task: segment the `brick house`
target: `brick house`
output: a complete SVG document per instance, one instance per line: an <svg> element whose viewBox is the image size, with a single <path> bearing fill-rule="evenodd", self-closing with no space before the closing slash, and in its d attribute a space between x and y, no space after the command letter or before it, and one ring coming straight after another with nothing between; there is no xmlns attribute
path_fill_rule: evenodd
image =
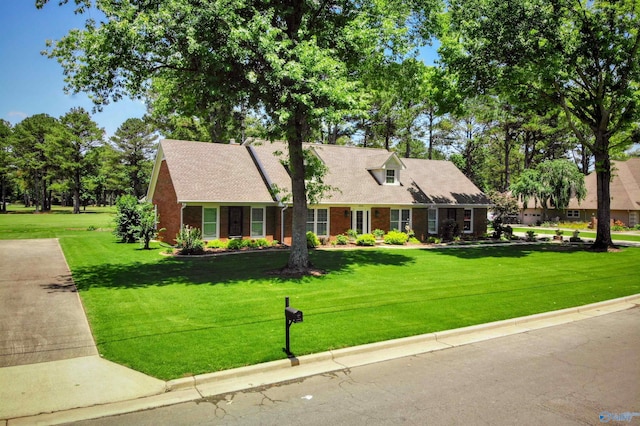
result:
<svg viewBox="0 0 640 426"><path fill-rule="evenodd" d="M188 225L201 228L204 240L238 238L264 238L291 244L291 209L285 196L290 190L290 175L280 159L287 158L287 145L281 142L250 141L243 144L219 144L171 140L164 140L159 145L147 197L156 207L163 240L172 243L181 226ZM404 230L408 225L421 240L442 233L442 223L448 219L456 220L463 233L476 236L486 234L488 198L450 162L443 161L399 158L395 153L380 149L328 145L304 144L306 148L329 168L323 182L333 188L317 205L309 205L307 228L321 237L331 239L353 228L359 235L380 229L386 232L392 229Z"/></svg>
<svg viewBox="0 0 640 426"><path fill-rule="evenodd" d="M619 221L632 228L640 223L640 158L632 158L625 161L612 161L612 171L613 177L610 184L610 215L612 222ZM586 198L579 203L574 197L570 201L565 212L562 212L566 220L571 221L592 222L597 216L597 188L596 173L592 172L585 177L585 185L587 192Z"/></svg>

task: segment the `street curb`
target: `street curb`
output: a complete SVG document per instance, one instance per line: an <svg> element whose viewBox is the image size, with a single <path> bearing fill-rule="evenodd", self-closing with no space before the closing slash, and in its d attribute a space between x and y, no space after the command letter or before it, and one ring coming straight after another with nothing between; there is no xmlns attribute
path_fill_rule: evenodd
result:
<svg viewBox="0 0 640 426"><path fill-rule="evenodd" d="M168 381L164 393L135 399L13 419L1 421L4 425L59 424L111 416L183 403L303 378L311 376L384 361L431 352L568 323L637 307L640 303L640 293L616 299L575 307L483 324L340 349L288 359L274 361L255 365Z"/></svg>
<svg viewBox="0 0 640 426"><path fill-rule="evenodd" d="M411 345L435 341L441 341L447 338L509 327L518 327L522 328L521 332L529 330L522 327L533 322L543 320L578 314L582 314L585 319L594 316L587 313L618 305L629 304L635 305L640 304L640 294L619 298L595 303L578 307L569 308L510 319L496 321L488 323L390 340L306 355L296 358L273 361L255 365L199 375L168 381L166 388L168 392L187 389L214 382L231 379L238 379L249 376L325 361L336 361L342 358ZM615 310L617 311L632 307L628 306Z"/></svg>

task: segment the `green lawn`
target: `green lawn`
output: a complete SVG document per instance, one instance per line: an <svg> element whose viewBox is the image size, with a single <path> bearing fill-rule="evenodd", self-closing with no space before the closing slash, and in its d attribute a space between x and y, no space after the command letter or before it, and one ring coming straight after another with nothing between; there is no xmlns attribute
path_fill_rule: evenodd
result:
<svg viewBox="0 0 640 426"><path fill-rule="evenodd" d="M255 253L194 259L173 258L161 255L162 249L140 250L138 245L117 244L109 232L68 231L68 227L61 227L60 240L90 320L100 351L106 358L162 379L169 379L284 358L284 296L291 296L291 305L304 312L304 322L291 327L292 350L297 355L447 329L569 307L640 293L639 266L640 248L625 248L618 252L598 253L552 244L439 249L324 251L312 252L314 265L329 271L326 276L284 280L267 272L285 264L287 251ZM10 215L1 215L0 227L10 228L6 221ZM53 216L31 215L36 220L45 220Z"/></svg>
<svg viewBox="0 0 640 426"><path fill-rule="evenodd" d="M550 229L541 229L534 227L514 227L512 231L517 232L525 233L530 230L534 230L538 236L545 235L555 235L556 230ZM613 241L621 241L640 242L640 235L634 234L616 233L612 233L612 237ZM579 238L585 238L596 239L596 232L592 231L584 231L580 230ZM573 231L564 229L563 237L568 238L573 235Z"/></svg>

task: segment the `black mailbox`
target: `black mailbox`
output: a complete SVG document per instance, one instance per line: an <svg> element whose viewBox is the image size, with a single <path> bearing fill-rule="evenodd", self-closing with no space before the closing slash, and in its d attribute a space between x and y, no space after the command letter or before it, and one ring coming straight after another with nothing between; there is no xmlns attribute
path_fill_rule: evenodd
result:
<svg viewBox="0 0 640 426"><path fill-rule="evenodd" d="M303 312L291 307L286 307L285 309L285 313L286 319L294 323L304 322L303 321Z"/></svg>

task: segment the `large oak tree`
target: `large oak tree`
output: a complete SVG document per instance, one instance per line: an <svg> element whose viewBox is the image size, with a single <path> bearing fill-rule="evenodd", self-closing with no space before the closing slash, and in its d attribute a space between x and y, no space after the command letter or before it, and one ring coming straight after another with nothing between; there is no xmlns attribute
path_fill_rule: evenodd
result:
<svg viewBox="0 0 640 426"><path fill-rule="evenodd" d="M156 102L163 102L165 107L201 117L218 105L235 106L244 104L263 109L282 129L288 141L293 201L293 233L291 253L287 267L292 272L305 273L310 266L306 244L306 200L302 143L323 116L326 109L347 109L356 103L361 95L360 71L387 60L389 55L405 47L408 40L429 28L428 22L438 10L439 0L365 0L357 1L279 0L273 1L251 0L127 0L115 2L111 0L73 0L81 10L94 5L106 16L100 23L88 19L85 29L74 30L51 46L48 55L59 60L65 71L69 90L90 93L98 105L127 96L143 97L152 86ZM36 5L41 6L49 0L37 0Z"/></svg>
<svg viewBox="0 0 640 426"><path fill-rule="evenodd" d="M605 249L612 245L610 229L610 206L611 156L629 146L628 130L639 120L640 82L640 3L636 0L451 0L449 4L450 25L448 35L443 41L442 54L446 63L469 87L479 91L493 90L516 103L534 107L544 103L551 103L561 108L580 143L589 148L594 155L597 178L598 204L598 228L594 248Z"/></svg>

